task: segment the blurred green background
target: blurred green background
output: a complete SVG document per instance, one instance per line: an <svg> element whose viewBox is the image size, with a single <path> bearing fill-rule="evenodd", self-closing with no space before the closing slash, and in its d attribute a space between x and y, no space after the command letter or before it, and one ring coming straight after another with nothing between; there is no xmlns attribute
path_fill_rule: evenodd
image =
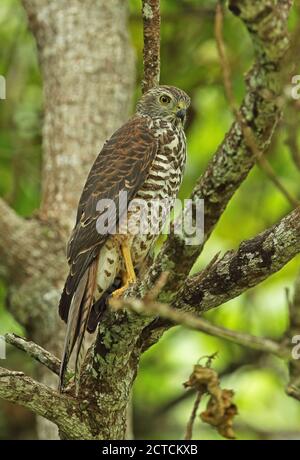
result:
<svg viewBox="0 0 300 460"><path fill-rule="evenodd" d="M234 389L239 412L234 424L239 439L300 438L300 404L285 395L284 390L288 376L286 366L278 359L258 352L254 352L218 339L180 328L172 328L160 342L144 354L134 389L133 403L134 431L137 438L148 439L182 439L194 398L185 394L182 383L188 379L194 365L200 357L219 351L213 367L222 375L222 386ZM215 1L191 0L161 0L162 18L161 83L180 86L191 96L192 102L187 131L189 156L185 177L180 196L187 197L199 175L203 170L231 125L232 117L225 95L213 31ZM6 75L8 103L0 100L0 194L22 215L29 215L39 206L40 192L42 105L41 77L38 66L35 42L27 27L26 18L20 0L0 0L0 75ZM252 237L290 211L290 206L262 171L255 167L226 210L197 264L197 269L203 267L216 252L237 247L241 240ZM289 324L285 288L292 289L299 265L299 257L291 262L280 272L247 293L206 315L213 322L234 329L279 339ZM234 92L238 101L242 99L245 90L243 78L253 59L253 53L249 37L240 21L226 12L224 35L232 71ZM268 158L279 177L292 194L299 197L299 175L286 142L289 134L289 121L300 115L290 102L272 144ZM33 414L24 409L0 402L0 439L22 439L35 437ZM142 76L142 32L139 0L130 0L130 30L137 57L137 82L135 99L140 92L139 84ZM22 334L22 329L5 309L5 286L0 283L0 334L10 331ZM9 348L9 366L32 374L34 364L21 353ZM220 439L214 430L197 420L194 429L194 439ZM289 68L285 68L284 83L287 88L292 74L300 73L299 61L292 60ZM290 18L291 34L299 29L300 14L295 7Z"/></svg>

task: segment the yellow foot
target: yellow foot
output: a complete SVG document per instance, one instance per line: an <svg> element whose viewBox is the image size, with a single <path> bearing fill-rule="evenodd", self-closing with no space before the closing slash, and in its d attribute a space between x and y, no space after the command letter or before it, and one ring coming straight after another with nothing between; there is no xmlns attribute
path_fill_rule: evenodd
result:
<svg viewBox="0 0 300 460"><path fill-rule="evenodd" d="M127 289L130 285L132 283L127 283L120 288L116 290L112 293L112 297L116 299L117 298L123 297L122 296Z"/></svg>
<svg viewBox="0 0 300 460"><path fill-rule="evenodd" d="M117 298L121 297L131 284L135 283L136 281L136 277L133 265L129 246L128 245L128 241L125 240L121 245L121 249L125 264L125 269L123 273L122 274L122 278L123 286L112 293L112 297Z"/></svg>
<svg viewBox="0 0 300 460"><path fill-rule="evenodd" d="M121 297L124 293L129 287L131 285L135 283L136 281L136 276L129 278L128 279L126 275L124 276L123 277L123 286L113 292L112 295L113 298L117 298Z"/></svg>

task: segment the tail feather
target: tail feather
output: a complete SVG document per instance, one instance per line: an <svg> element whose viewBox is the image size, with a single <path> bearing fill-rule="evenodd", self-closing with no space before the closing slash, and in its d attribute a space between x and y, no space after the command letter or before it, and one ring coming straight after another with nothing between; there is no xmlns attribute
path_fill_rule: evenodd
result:
<svg viewBox="0 0 300 460"><path fill-rule="evenodd" d="M89 270L86 288L82 304L81 312L81 316L79 328L77 338L77 344L75 366L75 377L76 389L78 389L81 368L85 355L85 349L83 345L84 336L86 331L89 317L92 306L93 305L94 293L96 286L98 264L96 259L95 261L91 266Z"/></svg>
<svg viewBox="0 0 300 460"><path fill-rule="evenodd" d="M98 263L98 258L96 258L82 276L71 302L69 309L67 321L67 328L64 347L63 356L61 364L59 380L59 391L61 392L64 387L64 379L67 366L74 347L77 341L75 365L75 383L78 377L82 360L79 357L83 340L87 325L88 318L93 301L93 294L95 289L96 283Z"/></svg>
<svg viewBox="0 0 300 460"><path fill-rule="evenodd" d="M80 309L86 287L87 280L88 274L87 270L80 282L78 287L72 300L69 309L67 320L67 328L65 338L63 353L60 370L59 381L59 391L62 392L64 385L64 379L67 366L72 352L75 345L78 333L78 325L80 321Z"/></svg>

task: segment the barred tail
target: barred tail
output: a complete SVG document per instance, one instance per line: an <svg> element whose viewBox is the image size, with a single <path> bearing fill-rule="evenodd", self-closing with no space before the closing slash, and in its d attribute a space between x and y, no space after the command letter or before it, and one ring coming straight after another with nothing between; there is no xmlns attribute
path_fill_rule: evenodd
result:
<svg viewBox="0 0 300 460"><path fill-rule="evenodd" d="M79 379L81 367L83 361L84 355L81 350L89 316L93 302L93 297L96 284L98 264L98 258L96 258L85 272L80 281L71 302L68 314L67 323L67 328L61 365L58 388L60 392L63 390L66 370L71 355L77 341L75 363L75 379L76 389L78 390Z"/></svg>

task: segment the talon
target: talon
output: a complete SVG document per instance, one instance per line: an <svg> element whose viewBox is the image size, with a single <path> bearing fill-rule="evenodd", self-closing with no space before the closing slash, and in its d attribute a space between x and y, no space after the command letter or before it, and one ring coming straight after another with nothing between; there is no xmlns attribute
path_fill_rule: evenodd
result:
<svg viewBox="0 0 300 460"><path fill-rule="evenodd" d="M113 292L112 295L113 298L117 298L121 297L128 288L132 283L127 283L120 288Z"/></svg>
<svg viewBox="0 0 300 460"><path fill-rule="evenodd" d="M117 298L121 297L131 284L134 284L136 281L136 277L133 265L129 245L128 247L128 242L125 240L121 245L121 249L125 264L126 271L124 272L123 272L122 276L123 286L118 289L112 293L112 297Z"/></svg>

